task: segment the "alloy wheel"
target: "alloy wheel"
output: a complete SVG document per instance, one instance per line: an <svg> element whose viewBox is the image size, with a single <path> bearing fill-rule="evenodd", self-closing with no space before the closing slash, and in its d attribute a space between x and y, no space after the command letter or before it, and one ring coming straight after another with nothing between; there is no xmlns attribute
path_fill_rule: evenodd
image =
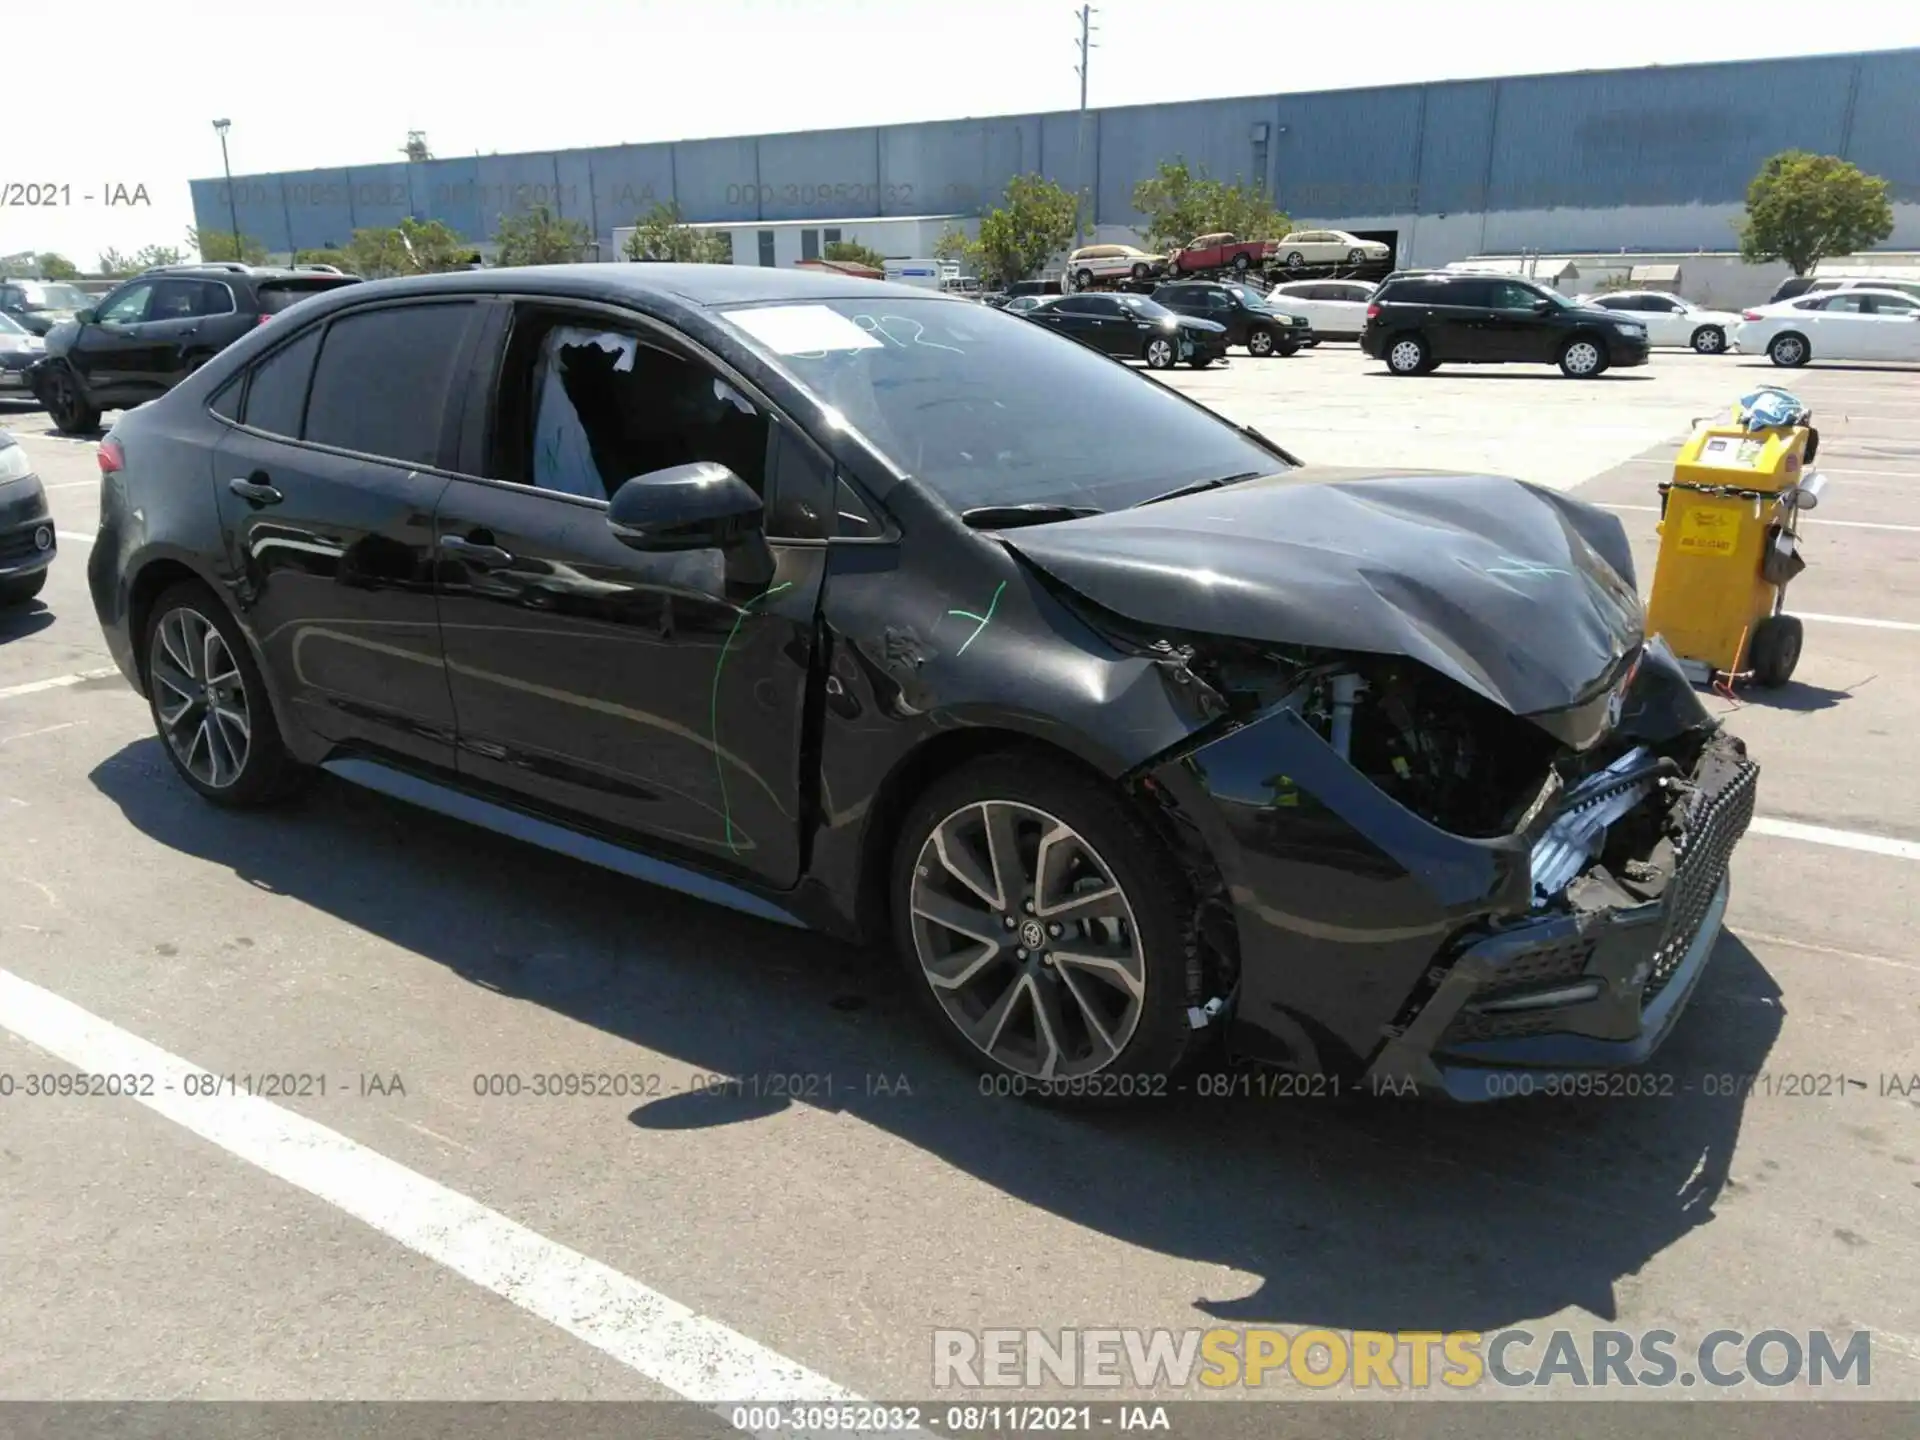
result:
<svg viewBox="0 0 1920 1440"><path fill-rule="evenodd" d="M1720 352L1724 347L1725 342L1723 333L1716 328L1706 327L1697 332L1693 338L1693 347L1699 354L1714 354Z"/></svg>
<svg viewBox="0 0 1920 1440"><path fill-rule="evenodd" d="M183 607L167 612L155 630L149 670L161 730L179 763L192 776L211 789L224 789L234 784L245 769L251 747L251 718L244 680L223 635L200 611Z"/></svg>
<svg viewBox="0 0 1920 1440"><path fill-rule="evenodd" d="M1563 366L1570 375L1587 376L1597 372L1601 358L1597 346L1588 341L1576 341L1568 346L1563 357Z"/></svg>
<svg viewBox="0 0 1920 1440"><path fill-rule="evenodd" d="M1272 352L1274 344L1272 335L1264 330L1255 330L1248 339L1248 349L1254 356L1265 356Z"/></svg>
<svg viewBox="0 0 1920 1440"><path fill-rule="evenodd" d="M1770 351L1771 358L1778 364L1785 366L1797 365L1805 356L1805 344L1798 336L1788 335L1781 337L1774 341Z"/></svg>
<svg viewBox="0 0 1920 1440"><path fill-rule="evenodd" d="M1055 816L1017 801L973 802L949 814L930 833L916 862L910 895L912 937L921 970L950 1022L982 1053L1014 1073L1045 1079L1095 1074L1124 1053L1145 1013L1146 969L1132 907L1107 864L1084 838Z"/></svg>
<svg viewBox="0 0 1920 1440"><path fill-rule="evenodd" d="M1155 338L1148 343L1146 354L1147 363L1153 368L1169 368L1173 362L1173 349L1172 342L1163 338Z"/></svg>

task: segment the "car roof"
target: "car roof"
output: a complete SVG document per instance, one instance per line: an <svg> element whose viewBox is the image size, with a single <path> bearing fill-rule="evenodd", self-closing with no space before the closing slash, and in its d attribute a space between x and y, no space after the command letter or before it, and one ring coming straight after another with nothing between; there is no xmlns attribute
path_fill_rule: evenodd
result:
<svg viewBox="0 0 1920 1440"><path fill-rule="evenodd" d="M1912 292L1890 287L1863 284L1841 287L1849 294L1862 294L1887 298L1895 298L1911 302L1917 298ZM1811 293L1795 297L1784 303L1795 303L1812 297Z"/></svg>
<svg viewBox="0 0 1920 1440"><path fill-rule="evenodd" d="M504 292L621 301L668 300L703 308L735 304L885 298L965 305L972 303L928 289L830 272L752 266L618 261L502 268L375 280L327 290L329 296L353 295L352 303L362 303L371 295L498 294Z"/></svg>

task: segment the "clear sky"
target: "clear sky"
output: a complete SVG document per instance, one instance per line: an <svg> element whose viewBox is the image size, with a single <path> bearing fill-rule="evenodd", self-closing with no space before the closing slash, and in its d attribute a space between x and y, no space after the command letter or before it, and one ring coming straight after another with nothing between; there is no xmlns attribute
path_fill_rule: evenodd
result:
<svg viewBox="0 0 1920 1440"><path fill-rule="evenodd" d="M19 94L0 148L0 200L11 181L70 185L71 203L46 209L0 208L0 254L53 248L89 268L102 248L181 243L191 216L187 180L221 173L214 117L231 118L229 145L235 174L397 160L409 129L424 129L435 155L507 152L1066 109L1077 105L1077 10L1070 0L337 0L321 5L276 5L267 0L85 0L77 27L32 25L16 34L28 63L12 75ZM1920 44L1920 4L1850 12L1872 22L1819 25L1805 4L1755 0L1614 0L1588 5L1459 0L1447 5L1390 0L1362 6L1289 0L1106 0L1097 9L1088 101L1099 106L1562 70L1591 69ZM112 186L146 187L148 206L103 203Z"/></svg>

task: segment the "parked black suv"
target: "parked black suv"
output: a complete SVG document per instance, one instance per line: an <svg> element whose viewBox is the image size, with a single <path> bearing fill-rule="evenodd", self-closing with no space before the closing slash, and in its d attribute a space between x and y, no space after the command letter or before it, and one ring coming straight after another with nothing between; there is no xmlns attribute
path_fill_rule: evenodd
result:
<svg viewBox="0 0 1920 1440"><path fill-rule="evenodd" d="M1447 362L1557 364L1567 376L1592 379L1610 368L1642 365L1648 360L1649 344L1645 325L1603 309L1580 305L1540 285L1507 276L1450 272L1399 274L1385 280L1369 306L1360 344L1368 355L1385 361L1390 371L1400 375L1424 374Z"/></svg>
<svg viewBox="0 0 1920 1440"><path fill-rule="evenodd" d="M216 263L152 269L126 282L48 333L46 355L29 374L34 391L60 430L84 432L96 428L102 410L133 407L163 394L219 351L291 305L320 292L359 282L357 276Z"/></svg>
<svg viewBox="0 0 1920 1440"><path fill-rule="evenodd" d="M1152 292L1152 300L1176 313L1213 321L1225 327L1227 346L1244 346L1255 356L1279 355L1290 356L1312 340L1312 329L1307 319L1275 310L1255 288L1243 284L1197 281L1162 284Z"/></svg>
<svg viewBox="0 0 1920 1440"><path fill-rule="evenodd" d="M1016 1094L1095 1099L1176 1095L1175 1073L1224 1037L1228 1052L1386 1088L1488 1099L1525 1092L1516 1075L1640 1064L1673 1027L1719 936L1729 855L1751 812L1756 771L1643 621L1623 522L1570 496L1497 477L1317 470L1165 386L1028 321L925 291L825 273L743 266L595 264L502 269L375 282L320 298L246 338L156 402L121 415L100 446L100 526L86 568L113 661L149 701L161 746L183 783L218 805L265 804L314 769L659 884L852 940L891 938L918 998L956 1047ZM656 906L636 892L632 934L642 947Z"/></svg>

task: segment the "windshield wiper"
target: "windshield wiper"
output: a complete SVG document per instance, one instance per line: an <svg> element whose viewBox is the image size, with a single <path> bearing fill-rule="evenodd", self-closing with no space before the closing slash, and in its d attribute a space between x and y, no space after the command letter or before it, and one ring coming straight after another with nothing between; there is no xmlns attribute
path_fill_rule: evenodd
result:
<svg viewBox="0 0 1920 1440"><path fill-rule="evenodd" d="M1138 503L1143 506L1183 497L1254 479L1271 472L1265 471L1249 471L1195 483L1153 496Z"/></svg>
<svg viewBox="0 0 1920 1440"><path fill-rule="evenodd" d="M961 521L973 529L1000 529L1089 517L1104 513L1096 507L1044 502L976 507L961 512Z"/></svg>

